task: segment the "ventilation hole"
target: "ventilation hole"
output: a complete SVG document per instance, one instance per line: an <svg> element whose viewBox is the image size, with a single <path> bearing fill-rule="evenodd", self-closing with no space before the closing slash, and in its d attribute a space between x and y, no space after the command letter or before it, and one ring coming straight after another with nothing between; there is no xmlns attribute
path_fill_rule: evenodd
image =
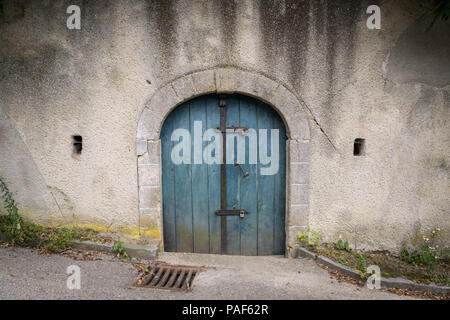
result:
<svg viewBox="0 0 450 320"><path fill-rule="evenodd" d="M82 136L76 135L72 137L73 139L73 153L77 155L80 155L82 152Z"/></svg>
<svg viewBox="0 0 450 320"><path fill-rule="evenodd" d="M354 140L354 146L353 155L356 156L361 156L365 154L365 139L358 138Z"/></svg>

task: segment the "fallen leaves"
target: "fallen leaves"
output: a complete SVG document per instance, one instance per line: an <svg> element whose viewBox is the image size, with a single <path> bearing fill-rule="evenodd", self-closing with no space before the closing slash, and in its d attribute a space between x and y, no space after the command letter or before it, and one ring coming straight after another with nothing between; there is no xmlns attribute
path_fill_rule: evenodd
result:
<svg viewBox="0 0 450 320"><path fill-rule="evenodd" d="M78 261L92 261L103 260L101 256L100 258L101 253L100 252L92 251L87 251L76 249L69 249L62 252L61 255L71 258Z"/></svg>
<svg viewBox="0 0 450 320"><path fill-rule="evenodd" d="M137 269L139 273L143 273L146 271L144 270L148 270L149 267L148 264L139 262L133 262L132 265L135 269Z"/></svg>
<svg viewBox="0 0 450 320"><path fill-rule="evenodd" d="M340 282L344 282L351 283L360 287L363 287L365 284L365 282L353 278L342 274L340 272L330 268L324 265L320 264L318 264L320 267L326 270L332 275L333 275L336 280L340 283Z"/></svg>
<svg viewBox="0 0 450 320"><path fill-rule="evenodd" d="M397 294L397 295L408 296L413 296L418 297L423 299L444 300L450 300L450 296L446 295L437 295L430 292L413 291L405 289L389 288L381 288L382 291L386 291Z"/></svg>
<svg viewBox="0 0 450 320"><path fill-rule="evenodd" d="M12 247L12 244L7 242L0 242L0 248L5 248Z"/></svg>

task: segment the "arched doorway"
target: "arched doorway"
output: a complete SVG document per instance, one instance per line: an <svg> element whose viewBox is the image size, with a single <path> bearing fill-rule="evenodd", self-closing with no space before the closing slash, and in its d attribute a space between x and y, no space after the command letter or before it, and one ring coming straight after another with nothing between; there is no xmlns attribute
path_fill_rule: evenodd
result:
<svg viewBox="0 0 450 320"><path fill-rule="evenodd" d="M226 95L211 94L198 97L183 103L170 113L166 119L161 130L162 198L164 251L230 254L243 255L261 255L284 254L285 248L286 158L286 129L280 116L268 105L258 100L246 96L234 94Z"/></svg>
<svg viewBox="0 0 450 320"><path fill-rule="evenodd" d="M298 234L305 231L309 223L309 198L310 132L308 116L308 107L291 91L278 81L267 77L262 74L231 67L215 67L211 69L197 71L180 76L153 91L142 106L137 126L136 136L138 207L139 230L141 234L161 240L165 240L163 219L161 175L162 171L161 150L161 131L166 119L176 107L196 97L211 94L241 94L255 97L271 106L283 120L289 138L286 142L287 169L286 174L286 201L285 232L286 236L285 247L288 255L290 248L296 246L298 241ZM167 247L163 242L163 248Z"/></svg>

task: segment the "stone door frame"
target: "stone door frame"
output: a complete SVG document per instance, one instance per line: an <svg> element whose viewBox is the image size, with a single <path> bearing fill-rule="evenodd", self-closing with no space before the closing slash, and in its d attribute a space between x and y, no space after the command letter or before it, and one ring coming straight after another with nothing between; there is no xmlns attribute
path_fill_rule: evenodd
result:
<svg viewBox="0 0 450 320"><path fill-rule="evenodd" d="M261 74L233 68L216 68L208 70L200 71L184 75L166 84L157 90L147 101L140 116L137 129L136 146L137 160L139 204L139 230L153 230L152 234L159 234L163 242L163 225L162 202L160 139L160 131L167 116L178 106L184 102L199 96L214 93L235 93L250 96L272 106L282 118L285 125L288 138L286 149L286 232L286 254L295 243L299 232L303 232L308 225L309 217L309 168L310 154L309 150L310 130L305 106L302 101L283 85Z"/></svg>

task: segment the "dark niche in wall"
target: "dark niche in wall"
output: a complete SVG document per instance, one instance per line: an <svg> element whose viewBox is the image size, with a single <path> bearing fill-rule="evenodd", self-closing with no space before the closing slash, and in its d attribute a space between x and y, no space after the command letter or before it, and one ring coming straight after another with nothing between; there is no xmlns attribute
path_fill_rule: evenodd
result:
<svg viewBox="0 0 450 320"><path fill-rule="evenodd" d="M78 135L74 135L73 137L72 135L73 143L73 154L76 155L80 155L82 152L82 136Z"/></svg>
<svg viewBox="0 0 450 320"><path fill-rule="evenodd" d="M356 138L354 141L353 155L356 156L361 156L365 155L365 139L360 138Z"/></svg>

